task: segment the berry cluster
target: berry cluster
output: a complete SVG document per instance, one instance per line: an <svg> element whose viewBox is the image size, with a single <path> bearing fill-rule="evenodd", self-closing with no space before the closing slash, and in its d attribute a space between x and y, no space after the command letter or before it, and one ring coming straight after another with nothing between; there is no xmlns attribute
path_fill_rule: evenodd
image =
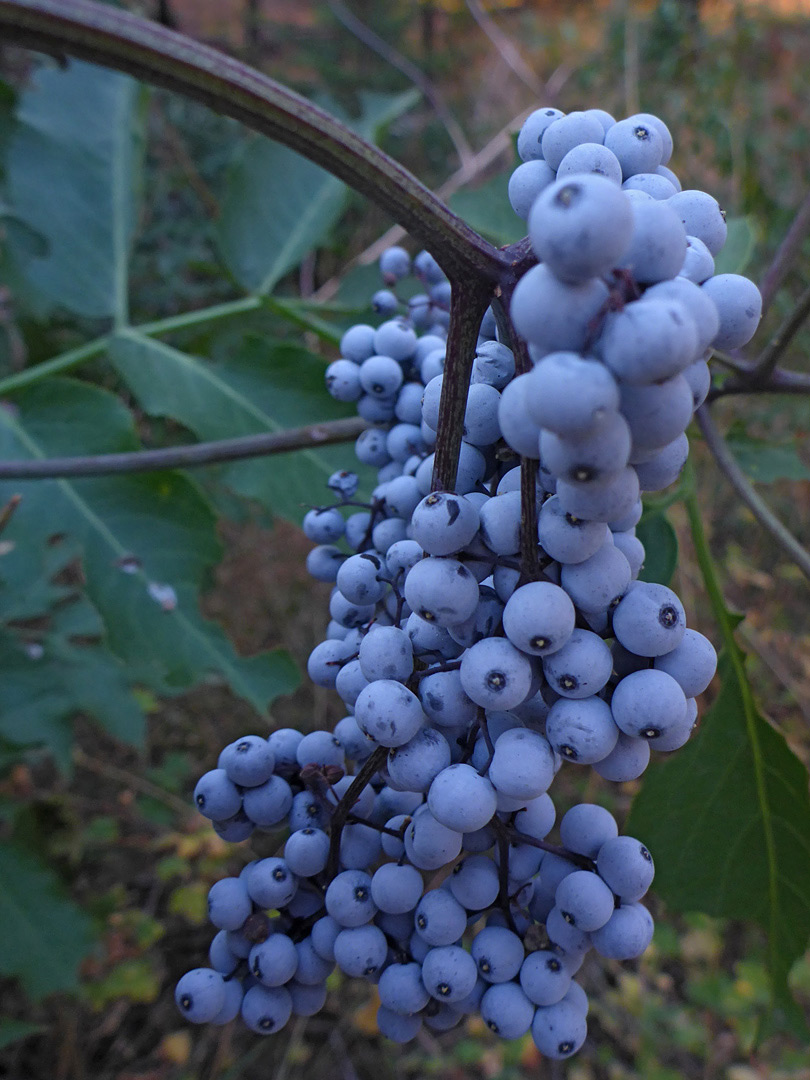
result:
<svg viewBox="0 0 810 1080"><path fill-rule="evenodd" d="M523 127L510 193L539 261L515 287L509 313L487 311L476 348L454 491L432 490L450 298L448 284L432 257L391 247L380 260L384 286L373 299L383 323L350 327L325 378L333 397L353 402L371 426L356 441L357 458L379 471L369 502L357 502L358 476L342 471L329 478L334 503L309 510L302 527L315 546L306 562L313 577L333 585L326 636L308 658L309 678L337 691L347 711L332 733L282 730L232 743L195 788L196 803L225 840L245 841L255 829L289 830L282 849L212 886L210 967L192 970L177 984L177 1005L191 1021L223 1023L238 1015L260 1034L278 1031L293 1013L309 1016L323 1005L332 968L378 984L380 1032L407 1042L422 1026L445 1031L474 1010L504 1039L530 1033L542 1054L560 1060L578 1051L586 1036L587 997L573 978L589 950L611 959L633 959L647 949L654 924L642 900L654 877L651 854L598 805L578 803L561 816L557 843L548 839L558 817L548 789L566 761L617 783L641 776L653 750L671 752L688 740L717 660L709 640L687 626L683 607L672 589L637 580L646 553L634 530L641 513L640 491L659 490L676 480L689 452L684 429L709 390L711 349L738 347L752 336L760 314L759 293L745 277L712 274L727 227L711 195L681 189L667 165L672 141L663 122L646 114L618 122L599 110L568 114L542 108ZM398 286L412 271L425 288L399 317Z"/></svg>

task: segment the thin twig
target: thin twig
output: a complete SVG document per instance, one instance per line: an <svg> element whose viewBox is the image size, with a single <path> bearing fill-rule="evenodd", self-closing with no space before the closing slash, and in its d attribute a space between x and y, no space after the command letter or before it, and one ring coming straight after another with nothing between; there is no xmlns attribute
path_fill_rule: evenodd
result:
<svg viewBox="0 0 810 1080"><path fill-rule="evenodd" d="M359 1080L358 1075L350 1056L348 1048L338 1026L333 1026L329 1036L329 1041L330 1045L337 1055L340 1069L341 1080Z"/></svg>
<svg viewBox="0 0 810 1080"><path fill-rule="evenodd" d="M493 819L493 823L498 822L496 829L496 840L498 852L498 874L499 882L498 905L501 909L508 923L509 928L516 933L516 928L512 912L508 889L509 881L509 866L510 844L505 828L496 815Z"/></svg>
<svg viewBox="0 0 810 1080"><path fill-rule="evenodd" d="M793 264L810 229L810 193L803 200L768 269L761 279L760 290L762 295L763 315L768 310L775 295Z"/></svg>
<svg viewBox="0 0 810 1080"><path fill-rule="evenodd" d="M767 381L792 340L810 315L810 286L808 286L799 298L793 309L779 328L774 336L758 357L751 372L752 382Z"/></svg>
<svg viewBox="0 0 810 1080"><path fill-rule="evenodd" d="M805 575L810 580L810 554L775 515L757 493L740 468L717 428L706 405L702 405L695 415L707 445L720 469L743 502L747 505L754 517Z"/></svg>
<svg viewBox="0 0 810 1080"><path fill-rule="evenodd" d="M462 129L453 116L441 92L416 64L399 52L364 23L339 0L327 0L328 7L337 20L366 46L375 52L387 63L401 73L415 85L430 103L452 142L462 166L472 157L473 151Z"/></svg>
<svg viewBox="0 0 810 1080"><path fill-rule="evenodd" d="M309 1020L308 1016L297 1016L293 1025L289 1040L279 1067L275 1073L274 1080L285 1080L289 1073L290 1067L296 1060L304 1043L304 1037Z"/></svg>
<svg viewBox="0 0 810 1080"><path fill-rule="evenodd" d="M161 133L169 155L173 157L177 166L181 169L185 179L198 198L207 216L212 219L218 218L220 213L219 203L213 192L200 173L187 147L183 136L167 117L161 101L158 106L158 112L163 125Z"/></svg>
<svg viewBox="0 0 810 1080"><path fill-rule="evenodd" d="M711 355L710 359L735 372L745 376L750 374L752 370L752 366L748 363L734 355L720 350L714 350Z"/></svg>
<svg viewBox="0 0 810 1080"><path fill-rule="evenodd" d="M0 461L0 479L46 479L60 477L94 476L198 467L220 462L239 460L316 447L353 440L368 426L360 417L351 417L272 433L266 433L176 447L113 454L7 461Z"/></svg>
<svg viewBox="0 0 810 1080"><path fill-rule="evenodd" d="M479 0L466 0L467 7L479 27L488 38L504 62L537 99L541 99L546 86L524 59L515 45L488 14Z"/></svg>
<svg viewBox="0 0 810 1080"><path fill-rule="evenodd" d="M74 759L77 765L96 774L122 783L164 804L182 817L189 818L195 810L183 800L145 779L115 765L107 761L102 761L90 756L77 747L74 751Z"/></svg>
<svg viewBox="0 0 810 1080"><path fill-rule="evenodd" d="M594 860L548 841L522 833L519 829L511 827L503 823L496 825L496 818L492 823L497 829L502 830L511 844L524 844L558 856L567 860L584 869L591 870L595 868Z"/></svg>
<svg viewBox="0 0 810 1080"><path fill-rule="evenodd" d="M810 374L777 368L767 380L760 382L753 378L754 367L737 363L732 369L736 372L735 376L728 379L719 386L713 386L707 399L710 403L723 396L746 394L773 393L792 395L810 395Z"/></svg>
<svg viewBox="0 0 810 1080"><path fill-rule="evenodd" d="M793 676L788 667L783 661L778 643L772 648L769 642L745 620L740 625L739 631L751 648L773 675L791 695L801 711L806 722L810 723L810 700L804 690ZM790 655L790 650L786 649L784 655Z"/></svg>

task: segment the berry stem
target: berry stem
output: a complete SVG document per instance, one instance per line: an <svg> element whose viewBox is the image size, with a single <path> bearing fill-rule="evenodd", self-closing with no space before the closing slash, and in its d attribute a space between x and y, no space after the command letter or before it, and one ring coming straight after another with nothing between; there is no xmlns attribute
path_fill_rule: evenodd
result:
<svg viewBox="0 0 810 1080"><path fill-rule="evenodd" d="M491 286L473 278L465 280L453 279L450 322L439 412L438 430L431 490L440 491L454 491L463 433L468 390L480 325L490 299Z"/></svg>
<svg viewBox="0 0 810 1080"><path fill-rule="evenodd" d="M327 879L332 880L338 872L341 834L350 814L351 808L370 782L373 777L386 762L388 749L380 746L375 749L366 761L334 810L331 821L330 846L327 868Z"/></svg>

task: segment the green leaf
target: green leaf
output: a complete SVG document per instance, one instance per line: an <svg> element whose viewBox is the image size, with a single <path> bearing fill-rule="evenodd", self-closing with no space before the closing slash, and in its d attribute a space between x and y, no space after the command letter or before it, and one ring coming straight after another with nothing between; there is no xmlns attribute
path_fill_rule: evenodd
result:
<svg viewBox="0 0 810 1080"><path fill-rule="evenodd" d="M254 336L246 338L239 349L211 362L182 352L160 342L128 331L115 337L110 350L111 360L144 409L152 415L172 417L205 441L270 431L351 414L353 408L336 402L325 392L323 383L324 361L299 346L269 342ZM234 463L223 468L223 480L234 492L257 500L297 525L303 516L302 503L322 500L327 476L337 468L351 467L352 450L330 447L322 451L309 450Z"/></svg>
<svg viewBox="0 0 810 1080"><path fill-rule="evenodd" d="M222 551L215 533L215 518L196 486L178 472L131 476L0 483L0 501L19 491L23 500L5 535L16 547L4 557L3 570L11 575L17 553L27 544L44 545L55 534L67 534L82 546L87 595L103 620L106 644L128 667L130 677L165 693L188 689L213 671L226 679L236 693L263 711L274 696L292 691L298 679L288 654L279 652L241 659L219 627L200 618L198 589ZM0 409L0 455L9 459L50 456L68 453L107 453L137 447L130 415L118 398L103 390L66 379L52 379L18 393L14 409ZM165 601L154 589L169 586Z"/></svg>
<svg viewBox="0 0 810 1080"><path fill-rule="evenodd" d="M0 1050L12 1044L44 1030L42 1026L14 1019L3 1017L0 1021Z"/></svg>
<svg viewBox="0 0 810 1080"><path fill-rule="evenodd" d="M345 186L320 167L285 147L257 136L247 142L230 171L221 213L216 226L216 238L222 257L236 281L248 292L266 293L311 250L321 242L340 216L346 197Z"/></svg>
<svg viewBox="0 0 810 1080"><path fill-rule="evenodd" d="M132 693L129 676L123 664L107 650L97 646L76 647L54 635L45 638L42 655L25 651L9 633L0 635L0 735L9 742L21 745L42 745L49 749L63 770L69 772L73 742L72 720L78 712L89 714L111 735L137 748L143 745L145 730L143 711Z"/></svg>
<svg viewBox="0 0 810 1080"><path fill-rule="evenodd" d="M704 529L693 467L687 465L680 483L698 565L724 644L720 665L722 688L696 739L670 759L649 769L626 828L660 852L656 887L666 901L679 910L695 909L713 915L754 920L765 929L771 1003L759 1029L764 1035L785 1021L804 1038L808 1033L806 1021L790 994L787 979L792 964L806 947L810 929L810 797L807 771L778 732L769 726L758 710L746 670L746 658L734 635L740 619L727 608Z"/></svg>
<svg viewBox="0 0 810 1080"><path fill-rule="evenodd" d="M48 244L45 254L25 255L24 272L28 282L53 301L80 315L99 318L113 316L121 323L127 319L127 265L136 216L136 196L139 154L143 129L143 90L129 77L73 60L65 69L43 66L36 72L32 85L20 95L16 127L7 155L7 190L15 215Z"/></svg>
<svg viewBox="0 0 810 1080"><path fill-rule="evenodd" d="M44 236L30 227L25 221L8 208L3 208L0 212L0 216L3 220L3 230L9 246L14 252L19 262L24 265L32 258L42 258L48 255L49 247L48 242Z"/></svg>
<svg viewBox="0 0 810 1080"><path fill-rule="evenodd" d="M680 752L649 768L627 823L627 832L648 844L656 860L655 890L673 910L698 910L711 915L756 921L766 930L769 968L777 1007L801 1027L800 1014L788 991L787 978L792 963L805 952L810 934L810 801L807 770L750 701L750 692L742 689L738 671L726 655L719 666L723 689L702 722L699 734Z"/></svg>
<svg viewBox="0 0 810 1080"><path fill-rule="evenodd" d="M810 469L800 458L798 452L798 438L792 437L787 444L777 444L740 434L729 438L728 445L740 466L749 478L757 482L770 483L782 479L797 481L810 479Z"/></svg>
<svg viewBox="0 0 810 1080"><path fill-rule="evenodd" d="M729 273L742 274L749 264L754 252L759 236L759 231L755 219L750 216L729 218L727 222L727 237L724 246L715 258L715 274Z"/></svg>
<svg viewBox="0 0 810 1080"><path fill-rule="evenodd" d="M81 557L81 547L74 542L69 542L63 537L59 541L52 539L45 543L18 543L0 559L0 623L41 618L47 615L56 604L63 602L75 593L75 586L54 583L54 579L65 571Z"/></svg>
<svg viewBox="0 0 810 1080"><path fill-rule="evenodd" d="M42 861L10 844L0 843L0 877L4 883L0 895L0 973L19 978L26 993L36 1000L54 992L74 990L78 984L78 965L92 947L94 938L90 919L67 895L60 881Z"/></svg>
<svg viewBox="0 0 810 1080"><path fill-rule="evenodd" d="M643 516L636 529L636 535L645 546L645 561L639 576L640 580L669 585L677 564L678 550L677 534L664 513L650 513Z"/></svg>
<svg viewBox="0 0 810 1080"><path fill-rule="evenodd" d="M375 140L390 123L420 103L422 95L417 89L412 88L400 93L383 93L372 91L361 90L359 94L360 106L360 116L356 123L350 118L341 117L365 139Z"/></svg>
<svg viewBox="0 0 810 1080"><path fill-rule="evenodd" d="M503 174L474 189L463 189L450 197L449 202L451 209L473 228L495 244L504 245L518 241L526 235L526 224L512 210L507 196L508 174Z"/></svg>
<svg viewBox="0 0 810 1080"><path fill-rule="evenodd" d="M301 262L305 255L323 242L342 212L347 194L346 186L326 171L293 151L263 137L255 137L246 142L230 170L215 235L223 259L236 280L246 291L262 294L269 293L282 277ZM365 138L373 138L381 128L412 105L417 96L411 92L401 95L362 94L363 114L353 127Z"/></svg>

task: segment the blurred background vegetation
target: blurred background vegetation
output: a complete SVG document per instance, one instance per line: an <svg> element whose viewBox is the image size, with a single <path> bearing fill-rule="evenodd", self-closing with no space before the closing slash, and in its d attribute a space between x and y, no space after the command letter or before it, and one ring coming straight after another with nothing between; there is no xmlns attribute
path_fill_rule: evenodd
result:
<svg viewBox="0 0 810 1080"><path fill-rule="evenodd" d="M757 1022L767 996L762 934L741 925L701 916L675 917L653 900L658 929L653 946L640 962L587 965L584 982L592 994L591 1033L583 1053L563 1067L541 1062L529 1039L501 1044L475 1018L445 1036L424 1034L415 1045L399 1049L375 1036L373 991L336 978L326 1011L263 1041L242 1030L189 1030L173 1009L172 982L207 954L205 899L210 883L242 864L189 805L189 791L226 742L258 727L254 711L220 682L169 697L140 689L148 732L138 747L117 740L81 711L75 712L69 767L57 769L50 754L2 749L0 814L5 836L41 855L56 875L40 882L26 870L25 888L53 893L52 926L31 926L31 935L78 937L86 956L58 993L41 995L35 975L1 979L0 1077L64 1080L246 1080L250 1078L508 1080L532 1077L577 1080L809 1080L810 1055L800 1039L782 1033L757 1041ZM444 190L460 214L500 244L522 235L504 194L521 116L542 104L569 110L599 105L620 117L641 109L661 115L676 135L673 165L685 185L710 190L735 220L738 265L758 280L810 186L810 4L610 0L578 3L459 0L309 3L298 0L135 0L122 6L222 47L331 108L357 115L363 90L389 94L419 91L385 128L381 144L431 187ZM236 163L247 151L241 128L161 91L150 96L142 220L131 266L132 320L161 319L238 296L214 240ZM761 532L716 471L696 436L691 440L707 527L731 605L746 615L739 632L750 655L750 674L762 708L806 764L810 759L810 638L806 582ZM211 476L200 480L218 509L222 556L207 580L203 606L245 657L282 644L302 663L325 627L329 589L306 578L303 535L255 501L236 498ZM763 397L728 398L715 413L783 521L808 541L810 402ZM340 301L336 322L362 307L377 281L366 250L392 225L377 209L352 196L327 241L281 281L280 295ZM43 310L9 275L0 292L0 375L6 376L86 340L94 326L63 310ZM717 641L681 507L669 511L681 548L674 584L695 626ZM273 724L307 729L334 723L341 714L326 692L305 684L273 705ZM623 817L635 789L566 778L560 804L598 798ZM758 338L763 343L799 295L810 270L808 242ZM189 336L188 347L228 355L242 340L229 325ZM30 77L32 55L0 46L0 76L21 89ZM302 333L264 312L242 330L298 341ZM130 398L144 442L171 436L171 423L145 415ZM793 987L810 1015L810 957L793 971ZM67 558L56 560L60 586L82 591L81 571ZM798 337L786 365L806 372L810 334ZM306 346L330 360L335 353L309 330ZM38 966L64 962L51 945L36 956ZM98 385L120 390L113 376L98 367ZM34 645L41 625L34 619L22 627Z"/></svg>

